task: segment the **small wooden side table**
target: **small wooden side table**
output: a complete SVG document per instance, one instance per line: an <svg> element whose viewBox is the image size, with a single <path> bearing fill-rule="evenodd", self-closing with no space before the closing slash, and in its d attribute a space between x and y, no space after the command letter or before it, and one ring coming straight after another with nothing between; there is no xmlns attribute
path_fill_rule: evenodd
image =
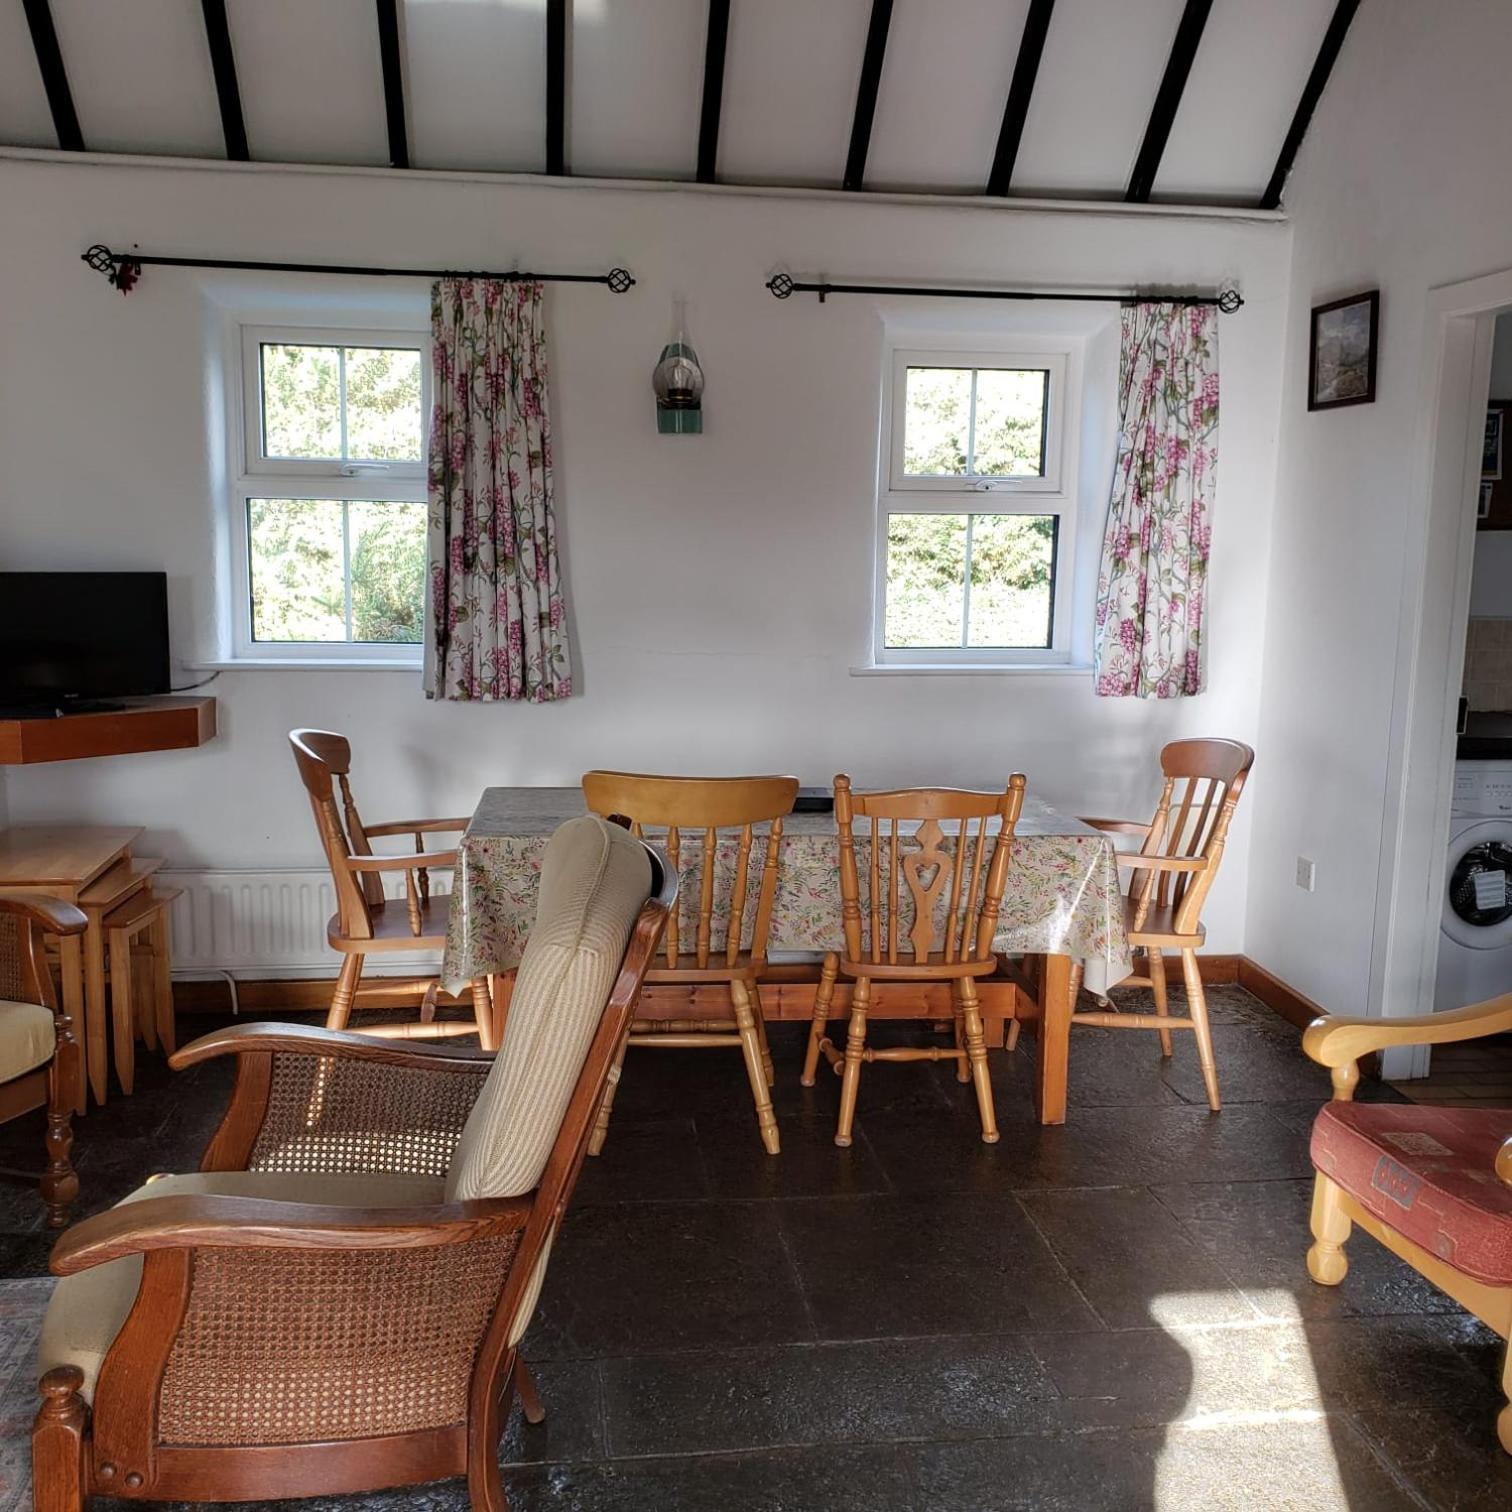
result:
<svg viewBox="0 0 1512 1512"><path fill-rule="evenodd" d="M90 1087L99 1103L105 1102L108 1082L108 1010L105 985L106 935L98 902L86 907L82 895L121 862L129 860L130 847L142 833L141 827L54 826L14 826L0 831L0 893L39 892L83 907L90 921L85 934L59 941L64 1006L72 1018L85 1054L79 1057L80 1072L76 1098L76 1111L85 1113ZM96 898L112 889L97 889Z"/></svg>

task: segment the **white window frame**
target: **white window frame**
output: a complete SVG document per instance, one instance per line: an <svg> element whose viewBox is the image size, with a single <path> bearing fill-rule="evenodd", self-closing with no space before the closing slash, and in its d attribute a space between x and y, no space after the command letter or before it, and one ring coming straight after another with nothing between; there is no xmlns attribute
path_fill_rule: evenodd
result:
<svg viewBox="0 0 1512 1512"><path fill-rule="evenodd" d="M423 502L426 497L426 454L432 398L431 342L428 330L300 324L240 324L236 329L235 399L230 408L232 419L228 532L231 562L231 654L234 661L245 664L307 662L420 666L424 649L420 643L355 643L348 641L264 641L253 639L249 515L251 499L329 499L350 502ZM260 348L265 344L414 349L421 363L421 456L418 461L384 462L264 457ZM350 616L350 581L346 594Z"/></svg>
<svg viewBox="0 0 1512 1512"><path fill-rule="evenodd" d="M886 371L876 527L872 656L874 667L946 669L1070 665L1078 506L1075 473L1079 411L1079 346L1072 341L1021 337L1009 348L892 348ZM969 635L970 590L969 517L976 514L1052 515L1057 519L1049 647L890 647L885 644L889 515L897 513L936 513L968 516L968 536L963 637ZM1043 369L1049 372L1042 474L1018 477L950 477L907 475L903 467L907 372L910 367L993 369Z"/></svg>

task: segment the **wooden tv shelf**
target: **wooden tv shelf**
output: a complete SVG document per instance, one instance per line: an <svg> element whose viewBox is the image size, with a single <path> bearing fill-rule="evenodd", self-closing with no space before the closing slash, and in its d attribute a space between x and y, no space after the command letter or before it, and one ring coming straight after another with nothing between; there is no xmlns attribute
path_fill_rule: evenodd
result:
<svg viewBox="0 0 1512 1512"><path fill-rule="evenodd" d="M0 767L141 752L195 748L209 741L216 735L216 700L212 697L158 697L130 700L123 709L112 712L71 714L53 718L0 719Z"/></svg>

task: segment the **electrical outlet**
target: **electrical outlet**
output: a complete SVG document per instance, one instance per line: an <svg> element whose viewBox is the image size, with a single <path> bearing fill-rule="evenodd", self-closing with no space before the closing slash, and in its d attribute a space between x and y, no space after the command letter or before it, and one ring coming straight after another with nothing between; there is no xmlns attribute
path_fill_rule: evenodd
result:
<svg viewBox="0 0 1512 1512"><path fill-rule="evenodd" d="M1299 856L1296 861L1296 885L1303 890L1310 893L1314 891L1316 869L1315 864L1312 860Z"/></svg>

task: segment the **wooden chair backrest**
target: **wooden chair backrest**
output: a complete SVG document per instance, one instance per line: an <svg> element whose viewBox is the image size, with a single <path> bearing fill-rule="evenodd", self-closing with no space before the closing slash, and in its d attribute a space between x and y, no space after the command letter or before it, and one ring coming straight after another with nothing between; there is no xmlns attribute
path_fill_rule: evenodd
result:
<svg viewBox="0 0 1512 1512"><path fill-rule="evenodd" d="M359 877L345 863L350 856L369 856L373 853L350 787L351 750L349 741L339 733L299 728L288 735L301 778L309 796L320 841L332 875L341 930L347 938L366 939L373 935L372 913L385 906L381 876L373 872Z"/></svg>
<svg viewBox="0 0 1512 1512"><path fill-rule="evenodd" d="M1202 862L1198 868L1177 872L1135 868L1131 893L1137 899L1136 928L1151 907L1172 909L1174 927L1181 933L1195 933L1205 898L1215 878L1224 849L1229 826L1256 753L1247 744L1227 739L1185 739L1167 744L1160 753L1165 785L1141 853Z"/></svg>
<svg viewBox="0 0 1512 1512"><path fill-rule="evenodd" d="M720 829L737 830L736 854L730 884L729 913L722 953L725 965L733 967L743 949L759 962L766 954L785 816L791 813L798 791L798 778L787 776L716 778L672 777L594 770L581 779L588 809L605 817L620 816L629 819L632 832L643 839L647 825L663 834L670 867L681 872L683 830L702 831L700 873L692 951L682 952L677 912L669 919L664 938L665 969L676 970L685 953L701 971L707 969L714 951L717 855ZM747 928L754 827L765 822L769 827L754 913Z"/></svg>
<svg viewBox="0 0 1512 1512"><path fill-rule="evenodd" d="M52 975L45 962L38 932L29 918L9 911L0 911L0 1000L37 1004L50 1008L56 1007Z"/></svg>
<svg viewBox="0 0 1512 1512"><path fill-rule="evenodd" d="M898 965L902 950L910 957L901 964L918 964L937 951L945 964L980 960L991 954L1005 888L1012 841L1024 802L1025 776L1015 772L1002 793L927 787L855 794L846 774L835 777L835 814L840 844L840 878L846 955L852 962ZM855 838L855 820L869 820L868 908L863 916ZM898 941L901 904L900 879L907 887L913 918L904 945ZM899 825L913 822L917 849L899 846ZM940 928L934 916L948 886L948 900ZM988 849L989 824L998 821Z"/></svg>

